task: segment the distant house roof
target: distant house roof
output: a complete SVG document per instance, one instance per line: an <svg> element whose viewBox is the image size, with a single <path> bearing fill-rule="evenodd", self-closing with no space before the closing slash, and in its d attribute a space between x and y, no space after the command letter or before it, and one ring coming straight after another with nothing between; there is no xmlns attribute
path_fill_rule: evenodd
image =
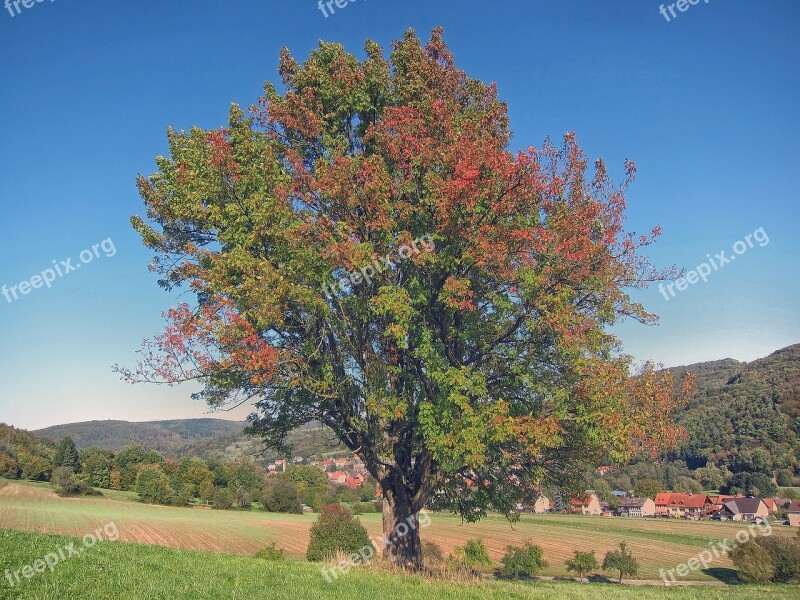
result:
<svg viewBox="0 0 800 600"><path fill-rule="evenodd" d="M620 490L614 490L611 492L613 496L619 497L623 497L627 496L627 492Z"/></svg>
<svg viewBox="0 0 800 600"><path fill-rule="evenodd" d="M620 503L620 508L642 508L648 499L649 498L629 498Z"/></svg>
<svg viewBox="0 0 800 600"><path fill-rule="evenodd" d="M787 509L787 513L794 514L796 514L800 513L800 501L795 500L790 503L790 504Z"/></svg>
<svg viewBox="0 0 800 600"><path fill-rule="evenodd" d="M574 507L588 506L593 500L597 498L594 494L590 494L583 496L574 496L570 497L570 504Z"/></svg>
<svg viewBox="0 0 800 600"><path fill-rule="evenodd" d="M762 503L761 498L735 498L725 502L724 507L734 514L753 514L757 513Z"/></svg>
<svg viewBox="0 0 800 600"><path fill-rule="evenodd" d="M702 494L689 494L677 493L661 492L656 495L655 502L657 506L681 508L702 508L711 503L709 496Z"/></svg>

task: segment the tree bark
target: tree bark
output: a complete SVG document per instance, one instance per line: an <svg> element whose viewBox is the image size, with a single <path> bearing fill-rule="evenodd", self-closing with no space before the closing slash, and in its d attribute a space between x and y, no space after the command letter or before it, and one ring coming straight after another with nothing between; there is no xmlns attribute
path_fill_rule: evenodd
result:
<svg viewBox="0 0 800 600"><path fill-rule="evenodd" d="M423 560L419 527L419 513L414 511L412 503L404 493L398 494L393 490L384 490L383 515L384 544L383 553L384 558L395 565L408 570L420 570L423 566Z"/></svg>

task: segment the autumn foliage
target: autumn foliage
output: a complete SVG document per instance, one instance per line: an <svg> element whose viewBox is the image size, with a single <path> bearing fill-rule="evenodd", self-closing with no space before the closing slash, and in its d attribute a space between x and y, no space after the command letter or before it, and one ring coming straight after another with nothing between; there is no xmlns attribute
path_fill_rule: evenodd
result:
<svg viewBox="0 0 800 600"><path fill-rule="evenodd" d="M605 458L622 460L643 452L656 453L679 437L670 415L685 396L674 393L669 375L648 367L631 379L631 363L608 328L625 316L650 324L655 318L630 298L629 291L673 274L652 268L640 251L659 235L659 229L640 236L624 230L625 193L636 172L628 161L622 183L615 186L601 160L589 163L571 132L559 143L512 150L506 108L495 89L458 70L438 28L424 45L409 31L386 59L380 46L368 40L363 61L333 43L322 43L302 65L283 50L279 68L283 91L270 84L249 115L233 104L226 129L168 132L169 157L157 157L158 172L138 181L148 219L134 218L132 223L156 254L153 265L165 287L188 285L197 301L170 310L167 331L145 346L139 369L125 374L131 379L174 383L195 379L203 385L198 397L217 407L250 400L256 405L250 429L279 446L289 430L313 420L329 426L347 446L360 455L384 492L386 532L427 505L449 508L473 520L492 508L512 516L516 502L548 478L567 487L583 466ZM327 294L324 286L423 236L430 236L434 250L417 253L368 279ZM419 564L419 536L411 533L388 549L399 563Z"/></svg>

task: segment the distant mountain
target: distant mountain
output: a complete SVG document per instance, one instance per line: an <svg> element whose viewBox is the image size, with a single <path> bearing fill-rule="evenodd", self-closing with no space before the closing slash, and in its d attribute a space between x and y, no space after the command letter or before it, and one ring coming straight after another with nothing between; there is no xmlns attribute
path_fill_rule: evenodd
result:
<svg viewBox="0 0 800 600"><path fill-rule="evenodd" d="M251 457L265 461L271 461L283 457L271 450L266 450L260 438L245 435L243 431L247 423L217 419L204 418L142 422L132 422L112 420L83 422L58 425L34 431L36 435L53 440L58 440L68 436L73 438L78 448L98 447L116 452L127 445L139 444L149 449L153 449L170 458L180 458L186 456L198 456L205 459L232 460L243 457ZM308 458L334 454L347 454L346 449L335 439L330 431L312 423L291 433L288 440L297 454Z"/></svg>
<svg viewBox="0 0 800 600"><path fill-rule="evenodd" d="M797 473L800 466L800 443L797 438L800 431L800 343L777 351L764 358L747 363L741 363L730 359L696 364L670 369L678 376L691 371L697 379L698 389L688 407L678 415L678 422L686 428L689 438L676 455L692 468L703 466L707 460L736 472L740 470L769 472L781 469L790 470Z"/></svg>
<svg viewBox="0 0 800 600"><path fill-rule="evenodd" d="M242 422L208 418L141 422L132 422L113 420L83 422L52 426L32 432L38 435L53 439L60 439L67 436L72 437L78 448L98 447L116 451L127 445L138 444L167 455L176 455L186 448L204 441L219 439L227 436L233 439L242 435L246 423Z"/></svg>

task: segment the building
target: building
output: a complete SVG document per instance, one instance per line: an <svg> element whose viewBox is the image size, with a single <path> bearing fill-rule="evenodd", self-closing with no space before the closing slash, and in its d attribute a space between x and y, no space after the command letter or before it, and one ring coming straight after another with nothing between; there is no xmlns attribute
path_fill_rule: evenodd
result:
<svg viewBox="0 0 800 600"><path fill-rule="evenodd" d="M361 487L364 483L365 479L361 473L353 472L346 478L344 483L350 487Z"/></svg>
<svg viewBox="0 0 800 600"><path fill-rule="evenodd" d="M575 496L570 498L570 512L575 513L579 513L585 515L602 515L602 510L599 499L594 493L583 496Z"/></svg>
<svg viewBox="0 0 800 600"><path fill-rule="evenodd" d="M533 513L541 514L549 512L551 504L549 499L546 496L542 495L536 501L533 506Z"/></svg>
<svg viewBox="0 0 800 600"><path fill-rule="evenodd" d="M695 518L711 512L712 502L709 496L705 494L689 494L666 492L661 492L656 495L654 502L656 515L678 518Z"/></svg>
<svg viewBox="0 0 800 600"><path fill-rule="evenodd" d="M328 478L331 483L344 484L347 478L347 473L340 471L336 471L328 474Z"/></svg>
<svg viewBox="0 0 800 600"><path fill-rule="evenodd" d="M652 499L646 498L630 498L623 501L619 506L618 511L620 516L627 517L650 517L655 515L656 509L655 503Z"/></svg>
<svg viewBox="0 0 800 600"><path fill-rule="evenodd" d="M766 504L759 498L735 498L724 503L722 508L719 512L720 517L729 519L735 521L745 521L766 519L769 515L769 511Z"/></svg>

